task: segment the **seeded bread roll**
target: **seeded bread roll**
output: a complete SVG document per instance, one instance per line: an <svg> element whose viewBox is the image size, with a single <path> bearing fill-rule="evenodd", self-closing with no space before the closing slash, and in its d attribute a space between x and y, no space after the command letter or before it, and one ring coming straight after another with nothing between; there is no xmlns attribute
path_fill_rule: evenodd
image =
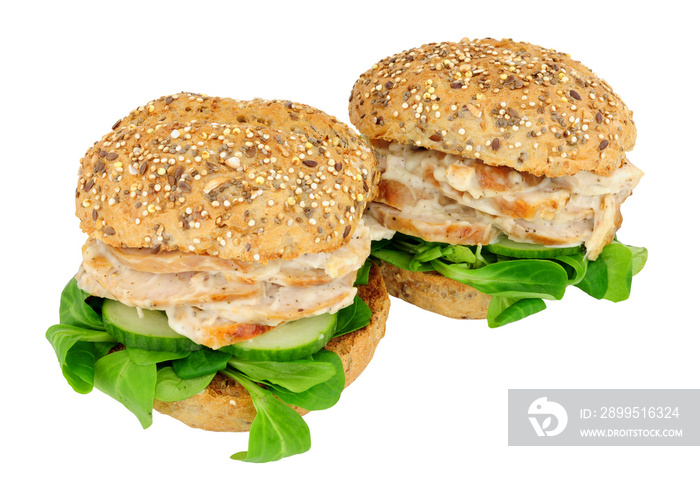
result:
<svg viewBox="0 0 700 504"><path fill-rule="evenodd" d="M348 242L367 203L374 196L378 174L374 157L365 142L345 124L312 107L291 102L258 100L244 101L186 93L181 93L154 100L130 113L88 151L81 162L76 198L76 212L84 232L114 247L153 248L206 254L248 262L295 258L301 254L335 250Z"/></svg>
<svg viewBox="0 0 700 504"><path fill-rule="evenodd" d="M404 270L384 262L380 262L379 267L389 294L421 308L441 315L456 319L485 319L491 297L471 287L449 278L443 276L435 272L416 272Z"/></svg>
<svg viewBox="0 0 700 504"><path fill-rule="evenodd" d="M181 401L171 402L155 401L154 408L158 411L173 417L192 427L213 431L224 431L241 432L248 431L256 413L250 396L242 385L223 375L217 374L209 387L201 393ZM390 302L384 282L377 266L373 265L370 272L369 283L358 288L358 294L368 305L372 311L371 323L366 327L331 340L325 348L338 354L342 360L345 373L345 387L349 386L364 370L372 358L379 342L384 335ZM308 411L292 406L303 415Z"/></svg>
<svg viewBox="0 0 700 504"><path fill-rule="evenodd" d="M626 152L635 145L636 131L631 112L605 81L600 79L588 68L568 55L531 44L509 40L484 39L471 41L464 39L459 42L432 43L385 58L360 76L352 91L349 108L350 119L360 132L372 138L431 149L468 158L477 158L490 165L506 166L539 176L554 177L573 174L583 170L606 176L622 165Z"/></svg>

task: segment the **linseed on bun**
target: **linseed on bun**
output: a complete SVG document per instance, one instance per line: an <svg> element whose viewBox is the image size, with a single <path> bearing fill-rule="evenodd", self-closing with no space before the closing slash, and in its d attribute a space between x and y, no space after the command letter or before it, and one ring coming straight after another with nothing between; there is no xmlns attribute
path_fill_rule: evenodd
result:
<svg viewBox="0 0 700 504"><path fill-rule="evenodd" d="M621 165L627 152L635 145L636 133L632 113L608 84L587 67L566 54L528 43L486 38L475 40L464 39L458 42L431 43L385 58L361 75L353 87L349 109L351 122L369 138L422 147L468 158L479 159L489 165L506 166L535 175L551 177L570 175L583 170L606 176Z"/></svg>
<svg viewBox="0 0 700 504"><path fill-rule="evenodd" d="M611 242L621 223L620 204L632 191L619 190L622 195L577 210L572 191L560 201L537 207L534 189L543 179L579 175L577 181L613 179L612 174L623 174L634 188L640 172L625 159L637 139L632 113L611 86L570 55L528 43L487 38L474 40L465 39L458 42L430 43L386 57L359 76L350 94L349 111L350 121L369 139L380 160L381 178L378 195L368 212L386 228L430 242L482 246L506 236L514 240L548 246L566 245L559 236L539 235L534 223L541 220L545 229L573 200L571 213L593 222L589 235L574 227L578 220L560 234L576 244L592 242L588 257L593 261L604 246ZM434 272L406 271L386 263L380 265L389 293L420 307L454 318L486 318L490 296ZM427 150L431 159L414 172L418 157ZM456 186L451 186L445 175L452 166L467 167L454 169ZM518 179L534 190L513 189ZM598 235L595 222L606 224Z"/></svg>
<svg viewBox="0 0 700 504"><path fill-rule="evenodd" d="M379 174L375 157L367 143L345 124L313 107L288 101L254 99L245 101L182 92L151 101L115 123L112 130L90 148L81 162L75 208L84 232L114 248L140 249L132 265L160 272L167 270L158 261L191 259L196 256L209 256L209 267L218 272L216 265L246 272L245 263L264 263L274 260L293 260L302 255L336 251L351 241L368 202L374 197ZM214 431L248 431L256 412L250 395L241 384L219 373L204 391L184 400L169 402L155 400L154 408L191 426ZM338 354L344 366L346 387L355 380L368 364L384 332L390 303L379 268L372 266L368 283L356 289L373 313L368 326L331 340L325 348ZM304 288L304 293L295 292L295 296L317 297L317 304L323 306L329 291L313 291L323 281L291 278L260 292L259 297L275 299L277 287ZM159 252L146 267L142 262L144 248ZM367 257L346 256L335 260L349 259L358 269ZM336 265L332 268L343 281L354 269L340 275L342 268ZM293 305L294 301L280 295L276 302ZM303 307L294 310L294 316L309 316ZM234 319L220 331L240 325ZM353 276L346 287L354 295ZM242 283L256 281L242 275ZM163 254L167 251L179 251L185 254ZM276 323L262 326L268 331ZM197 318L205 327L208 321Z"/></svg>
<svg viewBox="0 0 700 504"><path fill-rule="evenodd" d="M374 195L378 174L375 160L368 146L354 131L334 118L310 106L286 101L256 99L244 101L180 92L154 100L136 109L115 124L112 130L88 150L81 162L76 198L76 212L84 232L114 247L154 248L212 255L248 262L295 258L303 253L315 253L335 250L349 241L367 203Z"/></svg>

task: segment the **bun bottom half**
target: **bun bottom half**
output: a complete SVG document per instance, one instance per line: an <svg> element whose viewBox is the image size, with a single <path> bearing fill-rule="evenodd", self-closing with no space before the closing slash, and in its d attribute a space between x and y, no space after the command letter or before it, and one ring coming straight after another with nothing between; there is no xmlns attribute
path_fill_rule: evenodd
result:
<svg viewBox="0 0 700 504"><path fill-rule="evenodd" d="M454 319L485 319L491 296L483 293L473 288L435 272L415 272L402 269L384 262L379 261L379 267L389 294L423 309Z"/></svg>
<svg viewBox="0 0 700 504"><path fill-rule="evenodd" d="M154 401L154 409L178 420L191 427L218 432L248 432L256 414L252 400L246 389L236 381L218 373L204 392L183 400L171 402ZM384 335L390 306L388 293L378 266L372 265L368 285L358 286L358 294L367 304L372 311L371 323L363 328L333 339L326 345L326 349L334 352L340 356L345 372L345 387L349 386L362 372L369 363L379 342ZM307 410L294 406L290 406L302 415L306 414Z"/></svg>

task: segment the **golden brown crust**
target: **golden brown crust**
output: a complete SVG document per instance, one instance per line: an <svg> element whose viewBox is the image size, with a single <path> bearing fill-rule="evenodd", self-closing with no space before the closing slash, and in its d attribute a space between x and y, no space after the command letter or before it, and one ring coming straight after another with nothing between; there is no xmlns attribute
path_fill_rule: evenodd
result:
<svg viewBox="0 0 700 504"><path fill-rule="evenodd" d="M432 43L385 58L360 76L353 88L349 107L350 119L361 132L369 137L437 150L464 157L480 159L489 165L510 167L537 175L552 177L573 174L582 169L606 176L621 165L627 151L635 145L636 131L631 112L606 82L600 79L588 68L568 55L531 44L509 40L482 39L471 41L464 39L459 42Z"/></svg>
<svg viewBox="0 0 700 504"><path fill-rule="evenodd" d="M158 411L173 417L192 427L219 432L228 431L239 432L248 431L255 416L255 409L250 396L245 388L230 378L217 374L207 389L201 393L182 401L170 402L155 401L154 408ZM361 373L370 361L379 342L384 335L390 302L384 282L377 266L372 266L369 284L358 287L358 294L368 305L372 311L372 319L367 327L333 339L325 348L338 354L342 360L345 373L345 387L349 386ZM292 406L296 410L303 415L308 411Z"/></svg>
<svg viewBox="0 0 700 504"><path fill-rule="evenodd" d="M367 203L374 195L378 174L374 157L365 142L345 124L312 107L291 102L258 100L244 101L186 93L156 99L135 110L114 125L113 129L91 148L82 159L76 196L76 212L84 232L114 247L157 248L213 255L228 259L265 262L274 258L291 259L302 254L334 250L348 242Z"/></svg>
<svg viewBox="0 0 700 504"><path fill-rule="evenodd" d="M482 293L471 287L433 272L415 272L404 270L384 262L380 262L379 266L389 294L426 310L455 319L485 319L491 296Z"/></svg>
<svg viewBox="0 0 700 504"><path fill-rule="evenodd" d="M214 378L208 387L202 392L184 400L172 402L154 401L154 409L178 420L191 427L220 432L245 432L250 430L250 426L255 417L255 409L251 397L245 388L234 380L219 373Z"/></svg>

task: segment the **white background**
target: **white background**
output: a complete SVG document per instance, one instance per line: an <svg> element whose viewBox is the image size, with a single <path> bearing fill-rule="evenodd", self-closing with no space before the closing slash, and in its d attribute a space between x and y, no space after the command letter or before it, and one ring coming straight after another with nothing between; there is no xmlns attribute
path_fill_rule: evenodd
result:
<svg viewBox="0 0 700 504"><path fill-rule="evenodd" d="M695 18L677 2L546 2L430 2L426 3L334 2L146 2L13 2L3 6L0 46L3 65L1 81L3 322L1 427L3 468L0 501L15 502L65 498L73 502L214 502L466 502L698 502L699 447L507 447L507 392L509 388L700 388L697 287L698 217L697 97L700 93ZM522 322L492 331L481 321L452 321L393 301L387 333L367 371L346 391L337 407L305 416L314 440L311 452L272 464L254 465L229 460L229 455L246 448L247 435L197 431L154 412L154 425L145 431L127 410L98 391L85 396L74 393L64 380L44 330L56 321L60 290L79 266L83 237L74 214L74 192L79 159L122 115L153 98L183 90L239 98L281 98L311 104L347 122L347 100L357 76L381 58L424 43L457 40L465 36L521 39L567 52L606 79L634 112L639 138L630 159L647 174L623 208L624 221L619 240L649 248L649 263L634 281L632 299L618 305L593 299L573 290L545 311Z"/></svg>

